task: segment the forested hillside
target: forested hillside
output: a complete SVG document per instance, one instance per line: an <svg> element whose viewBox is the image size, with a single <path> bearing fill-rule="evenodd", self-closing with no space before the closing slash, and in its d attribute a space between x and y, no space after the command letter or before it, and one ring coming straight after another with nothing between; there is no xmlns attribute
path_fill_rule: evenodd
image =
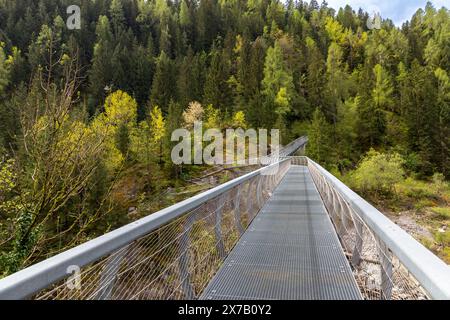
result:
<svg viewBox="0 0 450 320"><path fill-rule="evenodd" d="M382 20L381 29L368 30L366 12L348 6L337 11L318 1L238 0L0 0L0 275L10 273L38 260L80 243L132 219L119 203L145 202L145 198L180 183L190 177L198 169L175 166L170 160L170 132L179 127L191 128L193 121L203 120L207 128L280 128L284 144L304 134L310 135L309 156L344 177L350 172L356 187L363 192L372 188L365 183L366 172L357 171L374 161L383 169L395 168L388 174L433 180L444 185L443 177L450 178L450 11L445 8L435 8L430 4L415 13L409 22L398 28L389 20ZM68 5L81 7L81 30L69 30L66 25ZM393 185L382 185L375 193L389 193Z"/></svg>

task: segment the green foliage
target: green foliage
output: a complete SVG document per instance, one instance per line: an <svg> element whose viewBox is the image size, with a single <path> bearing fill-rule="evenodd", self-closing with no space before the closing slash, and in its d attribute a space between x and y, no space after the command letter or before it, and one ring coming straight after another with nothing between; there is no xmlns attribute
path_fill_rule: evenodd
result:
<svg viewBox="0 0 450 320"><path fill-rule="evenodd" d="M440 244L444 246L449 247L450 245L450 231L446 231L448 232L437 232L435 235L435 240Z"/></svg>
<svg viewBox="0 0 450 320"><path fill-rule="evenodd" d="M7 67L7 63L6 56L4 52L3 43L0 42L0 96L2 95L5 89L9 82L9 71Z"/></svg>
<svg viewBox="0 0 450 320"><path fill-rule="evenodd" d="M89 79L90 83L91 100L91 112L93 113L95 107L101 103L105 96L105 92L107 87L112 85L112 81L113 77L112 72L113 68L110 57L110 54L112 50L112 43L113 37L109 21L106 16L100 16L96 28L97 42L93 48L93 56Z"/></svg>
<svg viewBox="0 0 450 320"><path fill-rule="evenodd" d="M309 131L310 124L309 122L297 121L292 124L290 130L293 135L298 136L307 136Z"/></svg>
<svg viewBox="0 0 450 320"><path fill-rule="evenodd" d="M393 88L386 72L381 65L377 64L374 68L373 73L374 71L375 77L375 84L374 88L372 92L372 97L374 105L378 108L384 110L389 110L392 104L392 100Z"/></svg>
<svg viewBox="0 0 450 320"><path fill-rule="evenodd" d="M307 148L307 155L315 161L325 164L325 165L330 164L333 157L330 136L331 128L322 112L317 108L314 113L312 122L309 128L308 134L309 140Z"/></svg>
<svg viewBox="0 0 450 320"><path fill-rule="evenodd" d="M156 106L151 110L150 115L150 121L149 126L151 141L155 151L154 153L159 160L159 164L162 164L163 152L163 146L164 138L166 134L166 124L162 112L160 108Z"/></svg>
<svg viewBox="0 0 450 320"><path fill-rule="evenodd" d="M395 183L396 184L404 180L403 160L399 154L386 154L380 153L374 150L370 150L358 166L358 167L351 175L352 185L358 190L364 193L373 193L380 194L385 193L390 194L394 192Z"/></svg>
<svg viewBox="0 0 450 320"><path fill-rule="evenodd" d="M118 169L122 166L124 160L128 158L131 141L130 135L136 127L137 115L137 104L135 100L125 92L119 90L107 96L105 103L105 112L96 117L92 123L93 133L106 137L106 145L109 151L104 155L107 168L112 172Z"/></svg>
<svg viewBox="0 0 450 320"><path fill-rule="evenodd" d="M119 150L122 155L122 157L127 158L128 156L129 149L130 145L130 136L128 127L125 123L121 123L123 124L120 124L115 135L115 141L117 149Z"/></svg>
<svg viewBox="0 0 450 320"><path fill-rule="evenodd" d="M429 183L423 181L417 180L409 176L406 180L400 183L396 187L398 193L406 196L413 199L423 199L436 200L438 197L438 193L436 189L431 187Z"/></svg>
<svg viewBox="0 0 450 320"><path fill-rule="evenodd" d="M448 207L434 207L430 209L433 213L444 219L450 219L450 208Z"/></svg>
<svg viewBox="0 0 450 320"><path fill-rule="evenodd" d="M240 128L245 129L247 128L247 124L245 114L243 111L239 111L235 113L234 114L232 120L232 126L235 128Z"/></svg>
<svg viewBox="0 0 450 320"><path fill-rule="evenodd" d="M225 54L214 48L210 55L211 62L207 74L205 83L203 100L208 104L211 104L220 110L225 111L227 106L229 106L231 102L231 90L228 81L230 77L230 71L229 60L225 58Z"/></svg>
<svg viewBox="0 0 450 320"><path fill-rule="evenodd" d="M264 67L264 78L262 81L262 92L266 97L267 101L270 105L275 107L274 110L278 115L283 116L289 112L291 107L290 104L292 102L294 91L293 77L291 71L287 69L286 63L284 62L282 49L280 43L277 41L274 46L268 49Z"/></svg>
<svg viewBox="0 0 450 320"><path fill-rule="evenodd" d="M162 110L167 111L170 102L175 92L173 71L172 68L173 67L172 62L164 51L162 51L157 61L156 70L153 81L152 86L150 98L150 102L152 106L160 106Z"/></svg>
<svg viewBox="0 0 450 320"><path fill-rule="evenodd" d="M0 255L0 266L5 275L19 271L23 265L25 260L33 250L38 240L38 238L41 232L39 228L35 228L30 232L34 219L33 215L25 209L22 209L25 211L20 212L16 220L14 221L15 229L13 244L11 251L7 252L2 252Z"/></svg>
<svg viewBox="0 0 450 320"><path fill-rule="evenodd" d="M208 105L206 108L205 113L205 117L204 130L211 129L216 129L221 127L220 110L216 109L212 105Z"/></svg>

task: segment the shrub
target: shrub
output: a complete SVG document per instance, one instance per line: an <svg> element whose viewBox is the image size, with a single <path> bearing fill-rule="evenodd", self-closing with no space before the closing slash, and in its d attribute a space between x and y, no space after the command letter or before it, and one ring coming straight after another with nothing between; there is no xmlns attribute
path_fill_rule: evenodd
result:
<svg viewBox="0 0 450 320"><path fill-rule="evenodd" d="M436 190L436 192L445 197L450 197L450 187L448 183L446 182L445 177L443 174L439 173L435 173L432 178L433 182L433 186Z"/></svg>
<svg viewBox="0 0 450 320"><path fill-rule="evenodd" d="M410 153L404 156L404 166L408 172L409 173L413 173L417 172L420 164L420 157L415 153Z"/></svg>
<svg viewBox="0 0 450 320"><path fill-rule="evenodd" d="M366 155L358 167L351 176L352 182L355 188L363 192L386 193L392 193L394 190L394 184L404 181L404 171L402 167L403 161L400 155L396 153L388 154L380 153L372 149Z"/></svg>

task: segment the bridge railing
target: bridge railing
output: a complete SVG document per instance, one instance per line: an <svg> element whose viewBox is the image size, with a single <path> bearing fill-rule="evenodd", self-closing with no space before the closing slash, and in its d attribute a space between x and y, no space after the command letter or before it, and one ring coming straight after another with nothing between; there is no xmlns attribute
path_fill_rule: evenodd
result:
<svg viewBox="0 0 450 320"><path fill-rule="evenodd" d="M308 142L308 136L302 136L291 142L285 146L281 148L276 152L264 157L261 157L246 159L246 162L251 163L255 163L263 165L267 165L279 162L281 159L285 159L294 155L297 151L302 150L304 151Z"/></svg>
<svg viewBox="0 0 450 320"><path fill-rule="evenodd" d="M286 159L250 173L189 199L83 244L5 278L0 281L0 299L131 299L194 299L198 297L260 209L284 176L290 165L290 161Z"/></svg>
<svg viewBox="0 0 450 320"><path fill-rule="evenodd" d="M315 183L333 222L352 267L355 276L362 293L366 299L450 299L450 267L375 208L322 167L307 157L295 157L290 159L293 164L308 166Z"/></svg>
<svg viewBox="0 0 450 320"><path fill-rule="evenodd" d="M296 152L301 149L305 150L304 149L308 141L308 137L304 136L293 141L280 150L279 155L281 158L290 156L294 154Z"/></svg>

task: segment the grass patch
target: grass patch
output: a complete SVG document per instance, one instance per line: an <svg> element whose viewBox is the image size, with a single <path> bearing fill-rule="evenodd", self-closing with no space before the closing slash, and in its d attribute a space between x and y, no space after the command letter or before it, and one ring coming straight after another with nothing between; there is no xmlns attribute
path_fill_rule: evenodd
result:
<svg viewBox="0 0 450 320"><path fill-rule="evenodd" d="M434 249L434 244L433 240L427 237L422 236L418 238L419 242L421 242L427 249L432 250Z"/></svg>
<svg viewBox="0 0 450 320"><path fill-rule="evenodd" d="M437 232L435 235L435 240L440 244L445 247L450 247L450 231L446 231L448 232Z"/></svg>
<svg viewBox="0 0 450 320"><path fill-rule="evenodd" d="M425 199L423 198L434 200L438 200L440 197L438 190L431 184L427 182L423 181L416 180L410 177L401 182L396 184L396 190L398 194L403 195L410 198L421 199Z"/></svg>
<svg viewBox="0 0 450 320"><path fill-rule="evenodd" d="M448 232L440 233L442 232L437 232L435 235L435 240L438 244L442 246L442 250L439 250L438 254L446 263L450 263L450 231L446 231Z"/></svg>
<svg viewBox="0 0 450 320"><path fill-rule="evenodd" d="M448 219L450 219L450 207L435 207L429 209L435 214L441 218Z"/></svg>
<svg viewBox="0 0 450 320"><path fill-rule="evenodd" d="M414 206L415 210L420 211L428 207L435 207L436 205L437 204L433 201L428 199L422 199L415 203Z"/></svg>
<svg viewBox="0 0 450 320"><path fill-rule="evenodd" d="M441 255L443 259L446 263L450 264L450 247L445 247L447 248L444 248Z"/></svg>

